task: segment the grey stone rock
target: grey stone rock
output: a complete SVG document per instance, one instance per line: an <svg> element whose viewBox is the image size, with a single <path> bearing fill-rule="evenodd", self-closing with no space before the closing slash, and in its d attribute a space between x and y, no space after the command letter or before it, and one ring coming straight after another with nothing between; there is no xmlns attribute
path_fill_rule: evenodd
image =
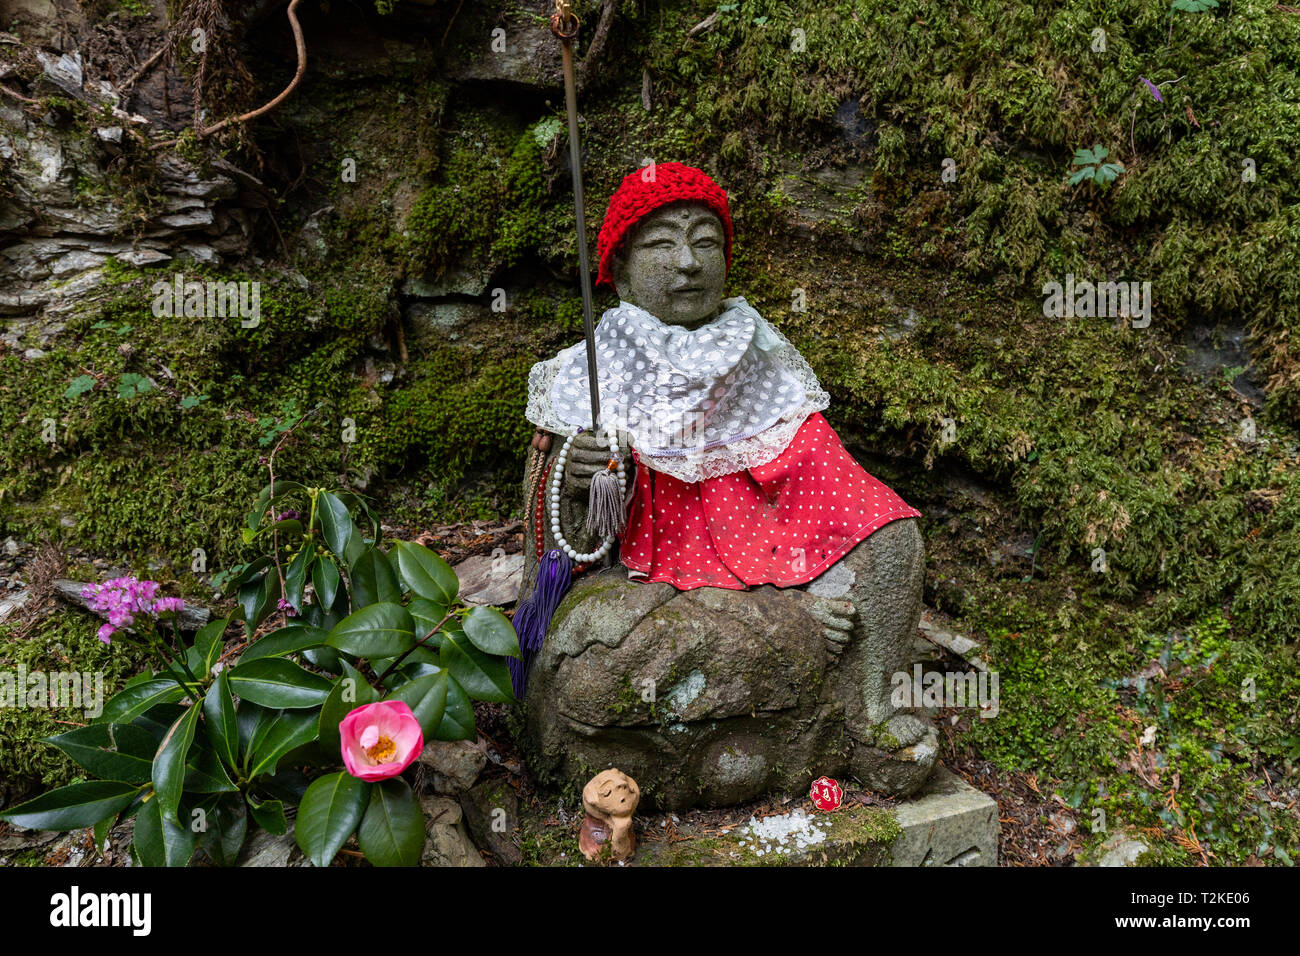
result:
<svg viewBox="0 0 1300 956"><path fill-rule="evenodd" d="M38 50L36 55L43 68L45 75L54 85L75 96L81 96L84 75L81 53L77 51L56 56Z"/></svg>
<svg viewBox="0 0 1300 956"><path fill-rule="evenodd" d="M814 580L807 588L807 592L814 595L832 598L842 598L848 595L855 581L855 574L844 563L837 563Z"/></svg>
<svg viewBox="0 0 1300 956"><path fill-rule="evenodd" d="M521 553L510 555L474 555L453 566L460 583L459 597L465 603L479 605L503 605L515 601L518 597L522 581L525 557Z"/></svg>
<svg viewBox="0 0 1300 956"><path fill-rule="evenodd" d="M459 793L472 787L486 764L487 757L481 743L466 741L434 741L427 742L417 762L432 771L434 789L440 793Z"/></svg>
<svg viewBox="0 0 1300 956"><path fill-rule="evenodd" d="M846 804L835 812L817 812L798 807L785 813L756 818L730 828L719 837L713 826L705 829L688 824L677 826L678 842L661 841L641 845L629 866L786 866L801 867L830 865L859 867L888 866L890 839L898 832L887 809Z"/></svg>
<svg viewBox="0 0 1300 956"><path fill-rule="evenodd" d="M620 567L589 575L577 581L555 614L532 672L526 698L525 740L531 769L542 778L580 788L592 774L613 765L639 781L646 806L677 810L698 804L726 806L767 793L803 791L818 775L851 773L866 786L898 795L913 793L926 780L937 759L937 736L923 720L897 712L889 702L890 676L909 664L923 578L924 547L914 519L891 522L866 539L845 559L855 579L849 593L860 612L852 637L844 644L829 641L817 610L822 598L799 589L764 586L745 591L705 588L682 592L665 583L630 582Z"/></svg>
<svg viewBox="0 0 1300 956"><path fill-rule="evenodd" d="M450 867L482 867L487 865L467 834L460 805L455 800L439 796L421 796L420 802L426 821L427 838L421 861L421 866Z"/></svg>
<svg viewBox="0 0 1300 956"><path fill-rule="evenodd" d="M242 849L237 860L237 865L241 867L307 867L312 865L298 847L295 840L293 822L291 821L284 835L275 835L258 828L248 840Z"/></svg>
<svg viewBox="0 0 1300 956"><path fill-rule="evenodd" d="M523 861L518 838L519 817L517 795L503 779L482 782L460 796L460 804L474 844L492 855L504 865L516 865Z"/></svg>
<svg viewBox="0 0 1300 956"><path fill-rule="evenodd" d="M499 19L485 7L479 18L464 18L457 26L457 52L446 61L445 70L450 78L460 82L499 82L549 91L562 89L560 46L548 29L538 29L538 17L547 17L553 5L539 0L524 0ZM499 27L505 36L493 33Z"/></svg>
<svg viewBox="0 0 1300 956"><path fill-rule="evenodd" d="M982 655L982 645L966 636L949 631L939 623L935 614L929 609L924 609L918 624L922 637L936 646L943 648L963 658L981 671L988 671L988 666Z"/></svg>
<svg viewBox="0 0 1300 956"><path fill-rule="evenodd" d="M1151 849L1148 843L1130 831L1124 830L1112 834L1090 854L1084 864L1095 861L1092 865L1103 867L1130 867L1136 865L1138 858Z"/></svg>
<svg viewBox="0 0 1300 956"><path fill-rule="evenodd" d="M118 258L131 265L139 267L144 267L172 260L172 256L160 250L149 247L142 247L134 250L126 250L117 254Z"/></svg>
<svg viewBox="0 0 1300 956"><path fill-rule="evenodd" d="M461 331L479 321L486 321L491 312L482 305L466 302L443 302L433 303L416 301L407 309L407 319L417 336L430 337L435 340L459 340Z"/></svg>
<svg viewBox="0 0 1300 956"><path fill-rule="evenodd" d="M22 608L30 598L30 591L26 590L21 590L0 600L0 622L2 622L14 612Z"/></svg>
<svg viewBox="0 0 1300 956"><path fill-rule="evenodd" d="M894 809L894 815L903 832L891 845L892 866L997 866L1000 825L996 801L941 766L917 794Z"/></svg>
<svg viewBox="0 0 1300 956"><path fill-rule="evenodd" d="M635 866L873 866L996 866L999 834L997 803L944 768L939 768L920 791L891 809L860 805L850 798L835 812L820 813L799 809L734 826L719 835L713 824L706 829L688 824L678 827L679 841L643 843L631 864Z"/></svg>
<svg viewBox="0 0 1300 956"><path fill-rule="evenodd" d="M418 278L405 280L400 284L400 294L413 298L435 299L455 295L479 297L486 292L495 267L490 264L465 264L449 270L440 276L432 274L427 274Z"/></svg>

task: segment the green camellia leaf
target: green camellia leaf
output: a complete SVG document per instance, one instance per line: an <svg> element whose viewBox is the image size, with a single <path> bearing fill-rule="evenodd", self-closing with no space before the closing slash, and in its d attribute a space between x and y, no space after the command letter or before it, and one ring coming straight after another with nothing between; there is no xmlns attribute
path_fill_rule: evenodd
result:
<svg viewBox="0 0 1300 956"><path fill-rule="evenodd" d="M346 551L355 529L354 524L346 506L335 496L327 492L321 492L317 499L317 516L326 546L337 556L346 561Z"/></svg>
<svg viewBox="0 0 1300 956"><path fill-rule="evenodd" d="M44 830L71 830L92 826L102 819L116 814L129 804L141 788L121 781L93 781L74 784L49 791L25 803L0 813L0 819L19 827Z"/></svg>
<svg viewBox="0 0 1300 956"><path fill-rule="evenodd" d="M197 836L198 845L217 866L233 866L247 836L247 811L243 797L236 793L219 797L209 797L196 805L195 810L203 814L198 819L203 824Z"/></svg>
<svg viewBox="0 0 1300 956"><path fill-rule="evenodd" d="M184 706L174 703L170 703L157 706L149 711L147 715L139 716L132 721L131 726L137 727L146 731L153 738L154 743L150 750L150 758L156 751L157 747L162 741L170 727L183 712Z"/></svg>
<svg viewBox="0 0 1300 956"><path fill-rule="evenodd" d="M407 610L411 615L414 622L417 639L423 637L441 624L448 611L447 605L441 602L418 597L407 604ZM435 633L423 645L436 650L441 644L441 633Z"/></svg>
<svg viewBox="0 0 1300 956"><path fill-rule="evenodd" d="M261 707L250 702L242 702L237 711L237 718L239 749L245 776L253 754L269 732L279 711Z"/></svg>
<svg viewBox="0 0 1300 956"><path fill-rule="evenodd" d="M234 577L227 581L223 590L228 593L237 586L245 584L255 576L261 570L274 564L273 558L264 555L245 565L239 566L240 570Z"/></svg>
<svg viewBox="0 0 1300 956"><path fill-rule="evenodd" d="M400 576L415 595L448 607L456 600L459 590L459 581L449 564L430 549L415 543L398 541L394 545Z"/></svg>
<svg viewBox="0 0 1300 956"><path fill-rule="evenodd" d="M185 792L205 794L231 792L237 790L221 760L214 751L197 743L191 748L187 765L187 770L183 788Z"/></svg>
<svg viewBox="0 0 1300 956"><path fill-rule="evenodd" d="M238 594L238 602L243 612L246 637L250 638L260 623L275 609L280 593L280 582L278 574L269 569L261 578L252 580L240 586Z"/></svg>
<svg viewBox="0 0 1300 956"><path fill-rule="evenodd" d="M247 798L249 812L258 826L270 833L277 835L283 835L287 830L288 825L284 810L284 805L282 801L277 799L259 803L250 794Z"/></svg>
<svg viewBox="0 0 1300 956"><path fill-rule="evenodd" d="M108 837L113 827L116 823L119 815L115 814L104 818L97 822L93 828L93 834L96 852L102 856L104 854Z"/></svg>
<svg viewBox="0 0 1300 956"><path fill-rule="evenodd" d="M223 670L209 688L203 703L206 733L210 742L222 761L231 767L236 766L239 744L239 732L236 711L230 687L228 670Z"/></svg>
<svg viewBox="0 0 1300 956"><path fill-rule="evenodd" d="M333 559L326 557L319 557L312 567L312 579L318 601L321 608L327 610L333 607L339 586L340 578L340 573Z"/></svg>
<svg viewBox="0 0 1300 956"><path fill-rule="evenodd" d="M494 702L508 702L514 700L512 684L508 668L502 659L489 656L472 644L465 634L459 631L447 631L444 636L440 654L441 663L461 685L471 698Z"/></svg>
<svg viewBox="0 0 1300 956"><path fill-rule="evenodd" d="M312 564L315 559L315 545L311 540L304 541L298 554L293 558L285 572L285 597L295 610L301 611L305 585Z"/></svg>
<svg viewBox="0 0 1300 956"><path fill-rule="evenodd" d="M357 827L367 806L372 785L341 771L319 778L310 785L300 804L295 824L295 840L304 853L318 867L328 866L344 843Z"/></svg>
<svg viewBox="0 0 1300 956"><path fill-rule="evenodd" d="M353 535L349 540L342 557L350 570L354 568L358 559L362 556L369 546L358 528L353 524Z"/></svg>
<svg viewBox="0 0 1300 956"><path fill-rule="evenodd" d="M375 535L375 545L378 545L382 537L382 526L376 515L364 498L352 492L344 491L337 496L349 510L360 508L372 525Z"/></svg>
<svg viewBox="0 0 1300 956"><path fill-rule="evenodd" d="M161 804L160 811L166 819L172 820L176 818L187 770L186 761L194 735L201 709L196 706L189 708L177 719L160 745L153 761L152 778L157 801Z"/></svg>
<svg viewBox="0 0 1300 956"><path fill-rule="evenodd" d="M155 706L161 704L174 703L185 697L185 691L175 680L168 678L145 680L136 684L129 685L105 704L103 711L93 722L98 723L129 723Z"/></svg>
<svg viewBox="0 0 1300 956"><path fill-rule="evenodd" d="M327 645L362 658L394 657L410 649L415 644L414 623L406 609L395 603L379 603L364 607L345 618L331 631Z"/></svg>
<svg viewBox="0 0 1300 956"><path fill-rule="evenodd" d="M133 836L135 850L141 864L147 867L183 867L189 863L195 848L195 837L189 818L182 821L164 819L159 801L155 796L144 803L135 817Z"/></svg>
<svg viewBox="0 0 1300 956"><path fill-rule="evenodd" d="M274 631L253 642L237 661L241 666L255 660L273 657L279 657L324 645L329 637L328 630L308 625L296 624Z"/></svg>
<svg viewBox="0 0 1300 956"><path fill-rule="evenodd" d="M434 739L446 741L465 740L472 740L476 738L473 707L468 695L454 677L449 676L447 683L447 696L442 721L434 735Z"/></svg>
<svg viewBox="0 0 1300 956"><path fill-rule="evenodd" d="M254 502L254 509L248 516L248 526L250 530L256 531L260 524L262 519L272 502L271 486L269 482L259 493ZM292 481L275 481L274 486L274 500L278 501L295 492L301 492L307 495L307 490L302 484Z"/></svg>
<svg viewBox="0 0 1300 956"><path fill-rule="evenodd" d="M344 675L337 680L320 712L318 733L321 749L331 753L337 753L341 745L339 725L347 714L358 707L374 702L378 697L377 693L358 671L343 661Z"/></svg>
<svg viewBox="0 0 1300 956"><path fill-rule="evenodd" d="M361 607L383 602L400 604L402 593L392 569L386 557L376 548L370 547L363 552L352 567L353 601Z"/></svg>
<svg viewBox="0 0 1300 956"><path fill-rule="evenodd" d="M202 679L206 679L211 673L212 667L219 659L223 649L222 637L229 622L226 617L211 621L202 627L196 634L193 647L199 666L195 673Z"/></svg>
<svg viewBox="0 0 1300 956"><path fill-rule="evenodd" d="M407 783L400 778L390 778L372 786L368 806L358 829L358 842L367 859L375 866L396 866L413 867L419 864L425 842L425 820L417 799Z"/></svg>
<svg viewBox="0 0 1300 956"><path fill-rule="evenodd" d="M343 659L339 652L330 647L322 646L305 650L302 655L306 660L318 669L337 675L342 673Z"/></svg>
<svg viewBox="0 0 1300 956"><path fill-rule="evenodd" d="M136 785L146 784L150 780L153 755L157 745L153 737L144 729L128 724L91 724L45 740L58 748L78 764L99 779L114 780Z"/></svg>
<svg viewBox="0 0 1300 956"><path fill-rule="evenodd" d="M477 606L471 609L462 622L462 629L474 646L489 655L521 657L517 634L509 619L495 607Z"/></svg>
<svg viewBox="0 0 1300 956"><path fill-rule="evenodd" d="M313 707L322 704L330 692L331 684L326 678L310 672L288 660L271 657L243 663L230 670L230 686L233 693L241 698L266 707L292 709Z"/></svg>
<svg viewBox="0 0 1300 956"><path fill-rule="evenodd" d="M417 678L398 688L388 695L388 700L399 700L407 703L419 723L426 738L430 738L441 724L445 708L448 684L448 675L445 671Z"/></svg>
<svg viewBox="0 0 1300 956"><path fill-rule="evenodd" d="M249 779L273 775L280 760L292 751L316 738L319 717L314 712L301 710L275 711L266 732L254 739Z"/></svg>

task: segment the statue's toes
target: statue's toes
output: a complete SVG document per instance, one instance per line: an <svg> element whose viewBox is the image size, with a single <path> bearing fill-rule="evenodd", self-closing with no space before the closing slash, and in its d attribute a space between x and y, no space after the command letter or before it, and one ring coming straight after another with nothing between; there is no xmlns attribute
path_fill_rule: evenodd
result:
<svg viewBox="0 0 1300 956"><path fill-rule="evenodd" d="M909 747L922 740L930 729L928 725L917 716L910 714L896 714L886 722L886 728L888 733L898 740L900 747Z"/></svg>

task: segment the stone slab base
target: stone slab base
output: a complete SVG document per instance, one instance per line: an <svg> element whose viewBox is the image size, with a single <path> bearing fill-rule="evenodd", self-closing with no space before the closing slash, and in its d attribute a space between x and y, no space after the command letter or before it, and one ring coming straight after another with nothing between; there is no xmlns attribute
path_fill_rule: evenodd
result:
<svg viewBox="0 0 1300 956"><path fill-rule="evenodd" d="M630 866L996 866L999 829L997 806L994 800L940 765L920 792L892 809L851 806L832 813L793 812L782 819L766 818L758 835L745 822L724 833L698 833L683 827L676 842L643 843Z"/></svg>
<svg viewBox="0 0 1300 956"><path fill-rule="evenodd" d="M915 796L894 809L894 816L902 831L891 847L891 866L996 866L1000 825L997 804L990 796L976 789L955 774L940 765L928 782Z"/></svg>

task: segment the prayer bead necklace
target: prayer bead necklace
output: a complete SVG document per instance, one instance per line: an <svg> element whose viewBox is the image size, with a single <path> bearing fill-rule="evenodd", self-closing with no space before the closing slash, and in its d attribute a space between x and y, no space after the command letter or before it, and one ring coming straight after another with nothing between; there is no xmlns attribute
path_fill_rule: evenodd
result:
<svg viewBox="0 0 1300 956"><path fill-rule="evenodd" d="M579 553L569 545L561 531L560 520L560 485L564 472L568 454L574 440L585 429L579 428L575 433L567 437L556 459L550 486L550 521L551 531L557 547L576 563L591 563L607 556L618 535L607 535L601 546L594 552ZM620 495L626 495L626 472L620 457L617 433L611 429L610 435L611 469L616 466Z"/></svg>

